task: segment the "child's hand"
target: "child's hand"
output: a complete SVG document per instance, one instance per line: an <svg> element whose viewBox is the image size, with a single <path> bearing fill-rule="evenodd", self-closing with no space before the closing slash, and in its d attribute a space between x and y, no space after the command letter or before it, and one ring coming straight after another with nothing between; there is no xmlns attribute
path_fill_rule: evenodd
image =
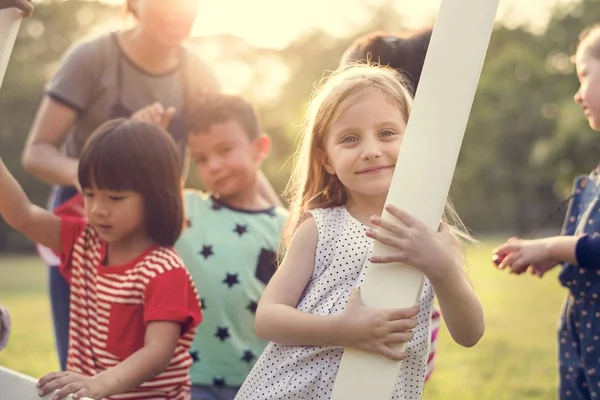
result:
<svg viewBox="0 0 600 400"><path fill-rule="evenodd" d="M531 267L534 274L541 276L553 267L557 265L559 261L552 258L549 249L549 239L526 240L511 238L505 243L494 250L493 253L498 255L503 258L497 268L502 269L508 268L510 272L519 275L524 273Z"/></svg>
<svg viewBox="0 0 600 400"><path fill-rule="evenodd" d="M395 351L393 345L404 343L412 339L413 335L412 329L417 326L416 316L420 310L415 306L410 308L391 310L375 309L364 306L361 300L359 289L353 289L350 294L346 308L340 316L344 327L343 332L347 340L343 345L381 354L393 360L401 360L407 357L406 353Z"/></svg>
<svg viewBox="0 0 600 400"><path fill-rule="evenodd" d="M131 118L135 120L152 123L158 125L164 129L167 129L176 111L175 107L168 107L166 110L163 105L157 102L149 106L143 108L134 113Z"/></svg>
<svg viewBox="0 0 600 400"><path fill-rule="evenodd" d="M14 7L22 11L23 17L28 17L33 10L33 5L31 4L31 0L0 0L0 9L4 9Z"/></svg>
<svg viewBox="0 0 600 400"><path fill-rule="evenodd" d="M396 250L384 256L374 256L370 258L370 262L377 263L404 262L418 269L426 275L430 280L443 276L447 270L457 265L458 244L447 225L442 223L439 232L434 231L407 213L389 204L386 209L391 215L397 218L397 220L392 219L384 220L376 216L371 217L371 222L382 229L366 231L368 236L395 249Z"/></svg>
<svg viewBox="0 0 600 400"><path fill-rule="evenodd" d="M52 400L59 400L64 398L70 394L74 400L85 397L89 397L95 399L100 399L104 397L103 392L104 385L97 376L91 377L72 372L53 372L44 376L38 381L37 386L39 389L39 396L42 397L57 390L52 397Z"/></svg>
<svg viewBox="0 0 600 400"><path fill-rule="evenodd" d="M550 261L545 261L545 262L532 264L530 270L532 275L534 275L540 278L542 278L545 274L546 273L558 265L558 264L559 263L554 260L548 260Z"/></svg>

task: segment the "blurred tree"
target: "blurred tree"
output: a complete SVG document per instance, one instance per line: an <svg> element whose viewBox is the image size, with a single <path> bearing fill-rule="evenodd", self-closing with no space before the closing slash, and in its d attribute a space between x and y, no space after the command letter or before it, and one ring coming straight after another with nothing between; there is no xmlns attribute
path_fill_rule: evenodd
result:
<svg viewBox="0 0 600 400"><path fill-rule="evenodd" d="M37 2L35 11L30 18L23 21L0 94L0 154L8 167L22 185L29 196L36 204L44 206L50 188L23 171L20 161L23 146L42 95L45 83L52 75L62 55L69 46L80 40L101 23L118 14L118 9L103 3L75 0ZM0 218L0 251L20 251L33 248L32 244L21 235L8 228L4 221Z"/></svg>
<svg viewBox="0 0 600 400"><path fill-rule="evenodd" d="M581 0L555 8L547 28L535 34L525 27L510 29L499 24L493 33L453 182L452 196L459 212L469 227L480 233L500 231L525 235L568 194L573 176L590 171L598 162L600 142L572 99L578 84L570 58L574 51L580 30L600 20L600 0ZM264 168L276 188L281 191L287 182L306 104L315 86L337 66L342 53L355 37L373 30L402 31L402 12L393 0L384 0L367 4L363 25L354 26L355 31L347 37L337 37L323 29L307 33L281 50L256 48L231 35L196 38L191 43L203 57L212 62L218 75L228 77L222 81L225 89L236 86L256 104L261 114L264 129L273 139L272 153ZM24 172L20 165L21 151L46 82L51 76L65 49L97 29L106 29L103 23L121 16L117 7L94 1L70 0L38 3L33 18L24 21L0 96L0 154L32 199L39 205L45 204L49 188ZM0 222L0 251L32 250L32 244ZM548 227L557 230L562 218L560 213L548 222ZM188 183L192 186L201 186L193 172Z"/></svg>

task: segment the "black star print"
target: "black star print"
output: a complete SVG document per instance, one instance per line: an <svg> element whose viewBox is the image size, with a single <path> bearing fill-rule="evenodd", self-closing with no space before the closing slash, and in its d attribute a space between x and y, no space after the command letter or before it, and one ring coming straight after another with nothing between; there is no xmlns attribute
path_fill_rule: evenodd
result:
<svg viewBox="0 0 600 400"><path fill-rule="evenodd" d="M275 272L277 267L277 254L272 250L262 248L260 252L256 267L255 274L256 278L264 284L267 285L267 284Z"/></svg>
<svg viewBox="0 0 600 400"><path fill-rule="evenodd" d="M244 225L236 224L236 229L235 227L234 232L238 233L238 234L240 237L245 233L247 232L247 225Z"/></svg>
<svg viewBox="0 0 600 400"><path fill-rule="evenodd" d="M194 352L190 352L190 354L192 358L194 363L199 362L200 360L199 355L198 357L198 352L196 351L192 351Z"/></svg>
<svg viewBox="0 0 600 400"><path fill-rule="evenodd" d="M221 341L224 341L230 336L228 332L228 328L224 327L218 327L218 329L214 336L218 337Z"/></svg>
<svg viewBox="0 0 600 400"><path fill-rule="evenodd" d="M202 310L206 310L206 302L205 298L202 297L200 300L201 302L201 306Z"/></svg>
<svg viewBox="0 0 600 400"><path fill-rule="evenodd" d="M241 360L246 362L247 363L251 363L255 356L254 355L251 350L246 350L243 355L241 359Z"/></svg>
<svg viewBox="0 0 600 400"><path fill-rule="evenodd" d="M250 301L250 302L246 308L253 314L257 313L256 312L257 306L258 305L256 301Z"/></svg>
<svg viewBox="0 0 600 400"><path fill-rule="evenodd" d="M239 284L238 275L239 274L231 274L228 273L227 272L226 277L223 281L223 283L227 284L229 287L230 288L237 284Z"/></svg>
<svg viewBox="0 0 600 400"><path fill-rule="evenodd" d="M199 253L203 255L205 259L207 259L214 254L212 250L212 246L210 245L203 245L203 248L201 252Z"/></svg>
<svg viewBox="0 0 600 400"><path fill-rule="evenodd" d="M212 206L211 208L216 211L218 211L222 209L223 208L222 204L221 204L214 199L212 201Z"/></svg>
<svg viewBox="0 0 600 400"><path fill-rule="evenodd" d="M274 207L270 209L267 212L268 215L272 217L275 217L276 215L276 211Z"/></svg>
<svg viewBox="0 0 600 400"><path fill-rule="evenodd" d="M222 387L225 386L225 379L221 379L215 378L213 380L213 385L218 387Z"/></svg>
<svg viewBox="0 0 600 400"><path fill-rule="evenodd" d="M189 218L185 220L185 227L187 228L191 228L192 226L192 222L190 218Z"/></svg>

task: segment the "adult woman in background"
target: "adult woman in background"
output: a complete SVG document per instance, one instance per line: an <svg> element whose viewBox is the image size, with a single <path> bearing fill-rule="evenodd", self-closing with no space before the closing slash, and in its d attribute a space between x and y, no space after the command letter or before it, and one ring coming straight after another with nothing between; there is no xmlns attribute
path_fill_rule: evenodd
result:
<svg viewBox="0 0 600 400"><path fill-rule="evenodd" d="M73 47L64 58L56 74L48 84L27 141L23 155L23 163L28 172L53 186L49 207L53 209L76 196L78 189L78 160L86 139L101 124L111 119L130 116L140 110L152 106L161 110L161 125L165 126L177 143L183 160L185 152L185 109L188 102L206 92L218 90L218 83L207 65L182 44L190 34L198 12L198 0L129 0L126 8L136 21L130 29L100 35ZM55 255L43 247L39 252L50 267L50 294L56 341L61 367L65 369L68 344L69 307L69 287L57 268L59 261ZM78 213L80 209L78 201L72 201L65 212ZM182 161L182 173L186 169Z"/></svg>

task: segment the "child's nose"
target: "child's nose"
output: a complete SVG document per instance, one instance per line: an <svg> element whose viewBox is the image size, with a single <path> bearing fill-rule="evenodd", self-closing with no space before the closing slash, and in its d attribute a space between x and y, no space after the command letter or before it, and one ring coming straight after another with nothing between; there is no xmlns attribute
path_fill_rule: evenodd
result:
<svg viewBox="0 0 600 400"><path fill-rule="evenodd" d="M380 146L377 142L373 142L371 143L365 143L363 147L362 156L363 159L369 159L379 157L381 154L381 150Z"/></svg>
<svg viewBox="0 0 600 400"><path fill-rule="evenodd" d="M220 160L216 159L211 159L210 161L209 159L208 167L210 171L215 171L219 169L220 169L222 164Z"/></svg>
<svg viewBox="0 0 600 400"><path fill-rule="evenodd" d="M98 202L96 202L92 207L92 213L96 215L103 216L105 216L107 213L107 209L103 205Z"/></svg>
<svg viewBox="0 0 600 400"><path fill-rule="evenodd" d="M574 101L578 104L581 104L583 99L582 98L581 93L581 89L580 89L575 93L574 97Z"/></svg>

